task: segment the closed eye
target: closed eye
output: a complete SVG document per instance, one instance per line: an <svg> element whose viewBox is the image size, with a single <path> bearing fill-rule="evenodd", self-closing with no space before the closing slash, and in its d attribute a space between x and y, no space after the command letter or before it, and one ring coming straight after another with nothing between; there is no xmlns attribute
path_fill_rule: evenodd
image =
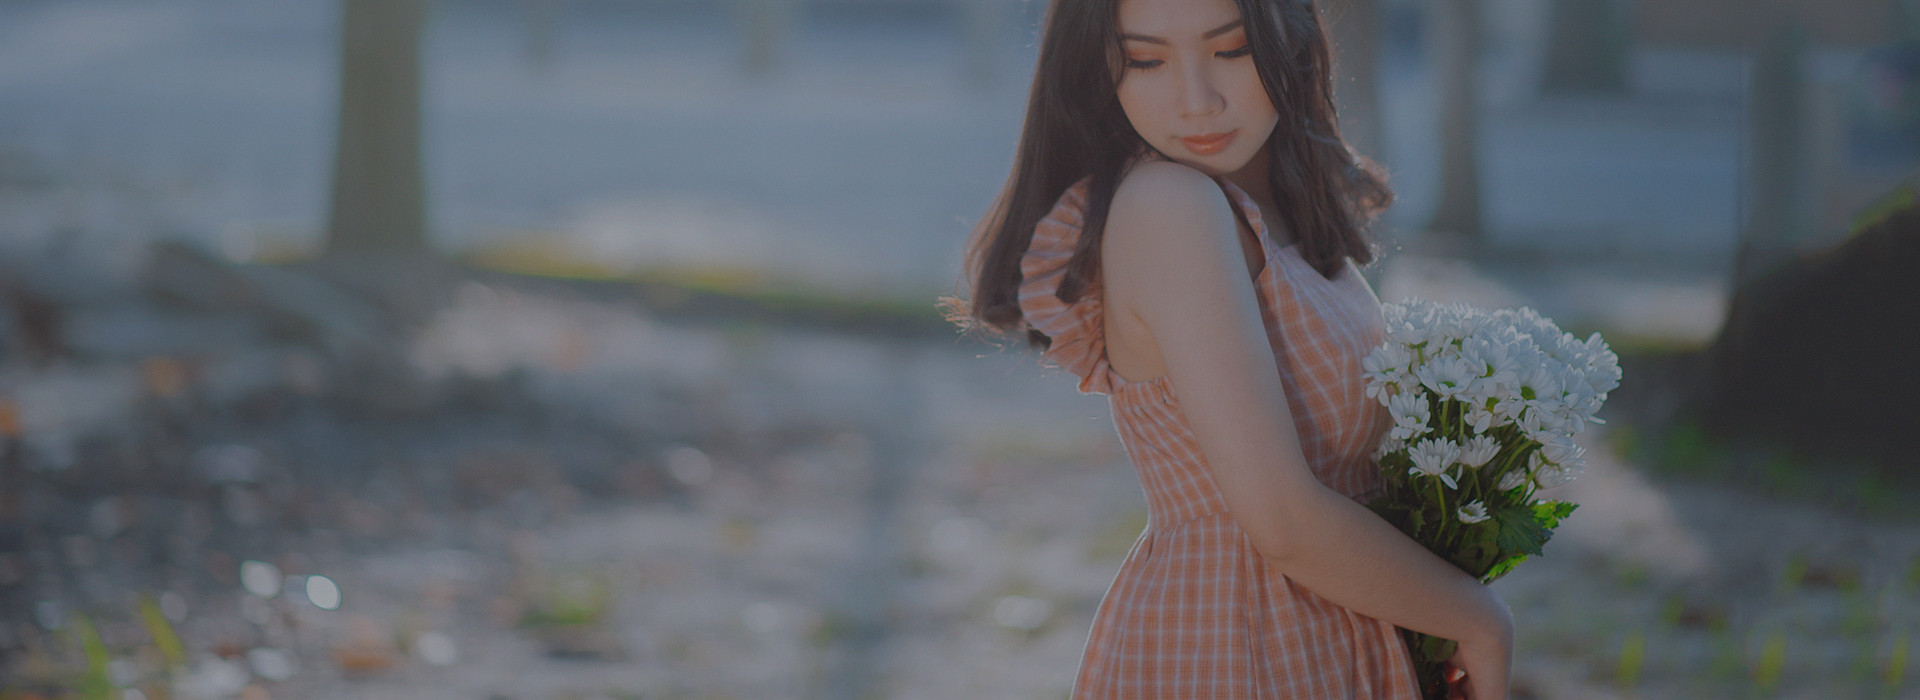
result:
<svg viewBox="0 0 1920 700"><path fill-rule="evenodd" d="M1251 45L1247 45L1237 49L1227 51L1217 52L1215 56L1228 59L1244 57L1251 54Z"/></svg>
<svg viewBox="0 0 1920 700"><path fill-rule="evenodd" d="M1124 61L1124 66L1129 69L1144 70L1153 68L1163 64L1164 62L1160 60L1142 60L1128 59Z"/></svg>

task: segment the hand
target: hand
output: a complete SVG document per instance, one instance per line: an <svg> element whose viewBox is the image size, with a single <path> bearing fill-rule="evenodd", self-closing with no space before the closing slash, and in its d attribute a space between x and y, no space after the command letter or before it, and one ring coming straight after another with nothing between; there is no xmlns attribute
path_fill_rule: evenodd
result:
<svg viewBox="0 0 1920 700"><path fill-rule="evenodd" d="M1506 626L1485 639L1472 642L1463 641L1458 644L1455 652L1445 664L1443 676L1448 682L1448 700L1507 700L1510 680L1513 634L1509 617Z"/></svg>

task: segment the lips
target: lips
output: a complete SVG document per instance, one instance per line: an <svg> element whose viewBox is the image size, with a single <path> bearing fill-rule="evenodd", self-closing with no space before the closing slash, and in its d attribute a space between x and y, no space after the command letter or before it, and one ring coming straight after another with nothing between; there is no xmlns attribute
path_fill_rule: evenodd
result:
<svg viewBox="0 0 1920 700"><path fill-rule="evenodd" d="M1187 148L1191 152L1197 155L1204 156L1216 154L1225 149L1234 139L1237 134L1237 129L1225 132L1218 132L1185 137L1179 139Z"/></svg>

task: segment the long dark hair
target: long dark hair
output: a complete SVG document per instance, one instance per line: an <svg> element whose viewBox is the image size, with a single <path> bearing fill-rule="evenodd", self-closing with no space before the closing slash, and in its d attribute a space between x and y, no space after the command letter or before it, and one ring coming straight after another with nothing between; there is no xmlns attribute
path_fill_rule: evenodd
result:
<svg viewBox="0 0 1920 700"><path fill-rule="evenodd" d="M1071 304L1098 282L1102 233L1113 194L1128 162L1149 148L1131 126L1117 98L1122 53L1117 26L1117 0L1054 0L1047 9L1037 65L1015 162L1006 185L972 235L966 249L966 276L972 280L970 300L946 299L949 318L967 329L1001 334L1025 331L1032 344L1045 347L1047 336L1026 326L1016 295L1022 278L1020 263L1038 224L1069 186L1088 178L1087 207L1077 247L1057 295ZM1377 165L1353 152L1340 136L1332 92L1332 57L1326 33L1313 0L1236 0L1260 79L1281 118L1266 145L1271 162L1269 182L1279 221L1298 241L1300 256L1324 276L1335 276L1349 258L1364 266L1374 258L1363 227L1391 202L1393 195Z"/></svg>

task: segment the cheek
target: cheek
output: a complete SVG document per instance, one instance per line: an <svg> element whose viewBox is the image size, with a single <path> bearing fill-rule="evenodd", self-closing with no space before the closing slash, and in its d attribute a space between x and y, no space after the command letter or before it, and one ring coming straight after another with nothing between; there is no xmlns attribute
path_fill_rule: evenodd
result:
<svg viewBox="0 0 1920 700"><path fill-rule="evenodd" d="M1118 100L1127 118L1137 132L1144 137L1151 138L1157 121L1154 117L1155 111L1155 102L1149 81L1142 80L1137 76L1129 76L1120 86L1117 91Z"/></svg>
<svg viewBox="0 0 1920 700"><path fill-rule="evenodd" d="M1235 82L1238 101L1243 107L1243 112L1250 117L1260 121L1277 121L1277 114L1270 97L1261 82L1257 71L1250 63L1237 71Z"/></svg>
<svg viewBox="0 0 1920 700"><path fill-rule="evenodd" d="M1241 111L1243 122L1259 133L1259 137L1251 143L1265 143L1271 136L1278 124L1279 118L1270 98L1256 78L1250 87L1244 89L1240 96L1242 107Z"/></svg>

